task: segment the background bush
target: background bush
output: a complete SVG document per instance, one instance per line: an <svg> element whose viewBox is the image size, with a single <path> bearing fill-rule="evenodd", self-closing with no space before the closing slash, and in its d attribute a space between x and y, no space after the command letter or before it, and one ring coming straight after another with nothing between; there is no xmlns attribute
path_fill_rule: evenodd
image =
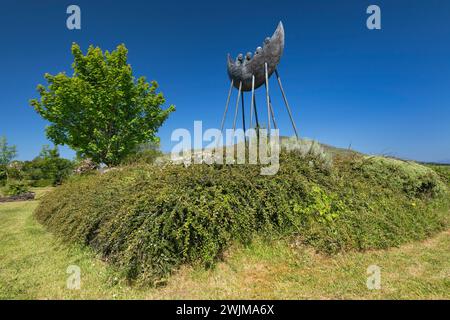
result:
<svg viewBox="0 0 450 320"><path fill-rule="evenodd" d="M173 165L159 166L142 164L119 168L102 175L98 174L78 178L59 187L44 198L35 214L39 221L66 240L91 246L107 260L120 268L127 278L150 283L160 283L175 268L184 263L198 263L210 267L233 241L247 243L257 233L269 239L284 237L310 245L323 252L330 253L354 249L385 248L413 240L422 239L448 226L449 216L446 210L448 195L447 186L432 169L412 163L378 157L367 157L356 154L334 158L332 167L319 152L283 152L280 157L280 170L276 176L262 176L257 165L193 165L188 167Z"/></svg>
<svg viewBox="0 0 450 320"><path fill-rule="evenodd" d="M122 162L123 165L142 164L146 163L147 164L153 164L157 158L162 157L163 153L160 150L159 141L157 142L149 142L138 145Z"/></svg>
<svg viewBox="0 0 450 320"><path fill-rule="evenodd" d="M24 178L30 182L32 186L37 187L53 186L61 184L72 172L74 168L74 164L72 161L60 157L59 151L56 147L52 148L48 146L44 145L39 155L31 161L26 161L23 165L22 170Z"/></svg>
<svg viewBox="0 0 450 320"><path fill-rule="evenodd" d="M23 182L21 181L9 181L6 187L5 192L6 195L13 196L20 195L29 192L29 186Z"/></svg>
<svg viewBox="0 0 450 320"><path fill-rule="evenodd" d="M22 183L34 187L40 187L55 186L60 184L68 178L72 173L74 166L74 162L60 157L58 149L47 146L43 146L42 150L38 156L30 161L13 161L7 166L0 166L0 186L8 184L7 179L14 181L22 181Z"/></svg>
<svg viewBox="0 0 450 320"><path fill-rule="evenodd" d="M0 165L0 187L2 187L6 185L7 179L7 170L6 166L2 165Z"/></svg>

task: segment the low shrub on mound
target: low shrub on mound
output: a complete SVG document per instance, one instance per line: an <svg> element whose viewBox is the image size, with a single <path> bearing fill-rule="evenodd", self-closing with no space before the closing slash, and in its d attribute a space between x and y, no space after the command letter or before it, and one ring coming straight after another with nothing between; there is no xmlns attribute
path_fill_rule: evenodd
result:
<svg viewBox="0 0 450 320"><path fill-rule="evenodd" d="M352 249L387 248L411 240L422 239L448 226L448 214L443 208L448 191L446 186L432 169L412 163L378 157L353 156L335 157L332 165L316 153L299 153L294 149L289 152L283 151L280 156L280 170L276 176L261 176L259 167L254 165L193 165L189 167L178 165L138 165L120 168L101 175L86 176L59 187L44 198L35 213L38 220L66 240L91 246L107 260L120 268L128 278L153 283L164 280L173 269L184 263L199 263L209 267L233 241L249 242L256 233L270 239L274 237L290 237L328 253Z"/></svg>
<svg viewBox="0 0 450 320"><path fill-rule="evenodd" d="M432 164L434 165L429 165L441 178L442 180L447 182L450 186L450 164L440 165Z"/></svg>

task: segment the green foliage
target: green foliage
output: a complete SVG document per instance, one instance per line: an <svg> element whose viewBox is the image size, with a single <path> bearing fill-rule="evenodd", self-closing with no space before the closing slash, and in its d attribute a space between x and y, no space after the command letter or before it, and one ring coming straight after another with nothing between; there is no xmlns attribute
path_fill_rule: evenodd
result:
<svg viewBox="0 0 450 320"><path fill-rule="evenodd" d="M10 165L0 165L0 186L3 186L7 184L7 179L15 181L25 181L30 185L34 187L43 187L61 184L65 180L71 175L75 164L70 160L61 158L57 146L52 149L48 146L43 146L39 156L31 161L13 161L8 164Z"/></svg>
<svg viewBox="0 0 450 320"><path fill-rule="evenodd" d="M6 169L7 171L7 167L5 166L0 165L0 186L4 186L6 184L7 178L8 177L7 174Z"/></svg>
<svg viewBox="0 0 450 320"><path fill-rule="evenodd" d="M306 196L306 198L302 204L294 203L293 209L294 213L309 217L317 220L324 223L331 222L337 218L344 213L345 207L343 202L339 200L336 194L332 194L328 195L325 191L318 186L314 185Z"/></svg>
<svg viewBox="0 0 450 320"><path fill-rule="evenodd" d="M313 140L305 139L299 139L295 137L291 137L282 141L282 147L289 152L294 152L300 157L305 158L309 156L313 157L316 161L325 168L331 168L332 164L332 157L331 153L325 151L324 147L318 142Z"/></svg>
<svg viewBox="0 0 450 320"><path fill-rule="evenodd" d="M450 165L429 165L429 167L433 169L441 178L444 181L449 185L450 185Z"/></svg>
<svg viewBox="0 0 450 320"><path fill-rule="evenodd" d="M7 141L6 137L2 136L1 138L0 136L0 166L7 166L17 155L16 146L10 146Z"/></svg>
<svg viewBox="0 0 450 320"><path fill-rule="evenodd" d="M7 167L8 179L15 180L22 180L23 178L23 168L24 162L20 161L12 161Z"/></svg>
<svg viewBox="0 0 450 320"><path fill-rule="evenodd" d="M38 203L34 200L0 205L1 254L0 299L56 299L60 300L83 299L250 299L362 299L450 299L449 281L450 259L450 238L448 232L443 232L427 241L411 243L396 250L375 250L363 253L353 252L326 258L313 252L283 240L269 241L256 236L248 246L236 244L227 252L226 261L213 270L201 270L201 267L187 268L172 277L164 289L128 285L112 267L100 261L90 248L82 248L78 245L62 245L31 216ZM382 267L382 281L384 290L367 290L365 269L373 262ZM64 271L72 263L81 267L82 290L68 290L63 288L68 276Z"/></svg>
<svg viewBox="0 0 450 320"><path fill-rule="evenodd" d="M448 191L434 171L418 165L381 158L372 159L356 155L333 158L333 167L322 167L322 156L312 153L302 154L283 151L280 156L280 170L276 176L262 176L257 165L193 165L188 167L173 165L160 166L143 164L124 167L106 173L79 178L63 185L45 197L35 213L38 220L66 240L91 246L107 260L120 268L127 278L156 284L164 281L171 271L185 263L199 263L205 266L211 266L233 242L249 243L256 234L272 239L281 237L302 242L324 252L331 253L347 250L363 250L373 248L385 248L416 239L423 239L449 225L448 211L436 210L447 205Z"/></svg>
<svg viewBox="0 0 450 320"><path fill-rule="evenodd" d="M146 143L142 144L135 148L134 152L125 158L122 162L122 164L129 165L133 164L144 163L151 164L155 162L155 160L164 155L159 149L159 143L153 143L149 142L151 143Z"/></svg>
<svg viewBox="0 0 450 320"><path fill-rule="evenodd" d="M44 145L38 157L37 157L31 161L24 162L21 171L22 171L23 179L30 181L31 185L35 187L42 187L61 184L72 172L74 168L74 163L67 159L61 158L57 147L51 148L46 145Z"/></svg>
<svg viewBox="0 0 450 320"><path fill-rule="evenodd" d="M119 45L115 51L103 53L101 49L90 46L85 56L77 44L72 44L72 52L74 59L73 68L74 72L71 77L62 72L55 76L48 74L44 75L48 83L47 88L42 85L37 86L41 99L31 99L30 103L41 116L52 124L46 129L48 138L58 145L65 143L84 157L90 158L97 163L104 163L108 165L117 165L141 143L147 141L157 141L156 133L158 129L174 109L173 105L164 111L161 107L165 102L162 93L157 93L158 84L154 81L148 83L144 77L134 78L131 67L127 62L128 51L124 45Z"/></svg>
<svg viewBox="0 0 450 320"><path fill-rule="evenodd" d="M359 166L365 176L382 181L388 181L392 186L402 190L406 194L412 197L423 195L428 195L429 192L432 196L440 193L447 188L446 187L442 180L441 181L435 171L427 167L411 161L404 161L390 158L378 157L365 157L355 166Z"/></svg>
<svg viewBox="0 0 450 320"><path fill-rule="evenodd" d="M11 170L9 166L11 162L17 155L16 146L10 146L7 141L6 137L2 136L1 138L0 136L0 186L4 186L7 182L9 178Z"/></svg>
<svg viewBox="0 0 450 320"><path fill-rule="evenodd" d="M5 192L7 195L14 196L23 194L29 192L29 188L24 182L20 181L9 181L6 187L6 192Z"/></svg>

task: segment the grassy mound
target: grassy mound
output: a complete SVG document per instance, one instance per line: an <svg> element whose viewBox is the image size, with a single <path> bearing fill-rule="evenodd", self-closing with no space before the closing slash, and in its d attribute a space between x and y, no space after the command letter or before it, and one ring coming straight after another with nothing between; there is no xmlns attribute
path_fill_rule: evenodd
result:
<svg viewBox="0 0 450 320"><path fill-rule="evenodd" d="M138 165L125 167L100 175L87 176L59 187L44 198L35 213L38 220L65 240L89 245L125 273L126 278L152 283L163 281L172 270L184 263L199 263L210 267L233 241L248 243L256 233L268 238L289 237L328 253L354 249L385 248L413 240L425 238L449 225L448 211L444 210L448 197L448 187L434 170L417 164L379 157L368 157L357 154L335 156L332 165L320 153L283 151L280 156L280 170L276 176L262 176L258 166L250 165L223 166L215 165L193 165L187 168L175 165Z"/></svg>

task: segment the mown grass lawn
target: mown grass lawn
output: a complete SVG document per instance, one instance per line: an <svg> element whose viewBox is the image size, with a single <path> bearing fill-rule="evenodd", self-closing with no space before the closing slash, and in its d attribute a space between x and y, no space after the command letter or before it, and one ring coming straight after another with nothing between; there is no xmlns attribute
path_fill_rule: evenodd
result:
<svg viewBox="0 0 450 320"><path fill-rule="evenodd" d="M249 246L235 246L226 253L224 260L208 271L198 267L183 267L170 277L166 285L160 288L137 287L128 285L118 273L87 249L61 243L36 222L32 214L39 201L0 204L0 299L239 299L359 299L450 299L450 230L426 241L413 243L397 248L361 253L350 253L329 257L317 254L312 250L302 246L296 247L281 241L269 244L256 240ZM381 290L368 290L366 284L368 265L378 265L381 269ZM81 270L81 290L67 290L66 282L69 275L66 271L69 265L78 265ZM42 191L38 189L38 198Z"/></svg>

